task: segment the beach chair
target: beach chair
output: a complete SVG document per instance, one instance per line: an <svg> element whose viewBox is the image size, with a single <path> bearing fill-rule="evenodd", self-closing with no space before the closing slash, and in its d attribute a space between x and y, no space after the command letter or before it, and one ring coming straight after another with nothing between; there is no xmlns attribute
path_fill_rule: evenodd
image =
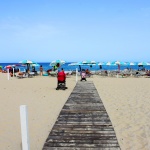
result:
<svg viewBox="0 0 150 150"><path fill-rule="evenodd" d="M48 72L48 76L49 75L53 77L56 77L57 76L57 72L55 71L50 71L52 72Z"/></svg>
<svg viewBox="0 0 150 150"><path fill-rule="evenodd" d="M23 78L24 73L23 72L19 72L14 75L19 79Z"/></svg>
<svg viewBox="0 0 150 150"><path fill-rule="evenodd" d="M108 76L108 72L106 71L101 71L99 75L102 76Z"/></svg>
<svg viewBox="0 0 150 150"><path fill-rule="evenodd" d="M34 77L35 73L33 72L29 72L28 75L29 79L30 78Z"/></svg>
<svg viewBox="0 0 150 150"><path fill-rule="evenodd" d="M110 71L109 76L112 77L116 77L117 73L116 71Z"/></svg>
<svg viewBox="0 0 150 150"><path fill-rule="evenodd" d="M135 77L140 77L141 75L139 71L135 71L135 72L131 74Z"/></svg>
<svg viewBox="0 0 150 150"><path fill-rule="evenodd" d="M18 72L16 75L17 78L19 79L28 77L28 74L27 74L23 72Z"/></svg>

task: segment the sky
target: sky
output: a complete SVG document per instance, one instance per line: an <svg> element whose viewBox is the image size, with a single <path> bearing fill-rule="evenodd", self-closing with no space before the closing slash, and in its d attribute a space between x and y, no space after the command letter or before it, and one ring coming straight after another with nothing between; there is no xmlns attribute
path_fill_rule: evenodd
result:
<svg viewBox="0 0 150 150"><path fill-rule="evenodd" d="M20 0L0 0L0 54L1 52L0 62L18 62L27 59L39 62L51 62L52 60L61 59L69 62L72 61L94 60L99 62L114 61L118 60L121 61L146 61L150 62L150 0Z"/></svg>

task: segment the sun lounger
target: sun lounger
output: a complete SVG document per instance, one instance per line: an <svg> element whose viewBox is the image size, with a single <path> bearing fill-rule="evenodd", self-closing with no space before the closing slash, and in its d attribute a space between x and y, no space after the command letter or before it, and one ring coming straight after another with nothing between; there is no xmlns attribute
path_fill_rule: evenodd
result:
<svg viewBox="0 0 150 150"><path fill-rule="evenodd" d="M106 71L102 71L98 74L101 76L108 76L108 72Z"/></svg>
<svg viewBox="0 0 150 150"><path fill-rule="evenodd" d="M16 75L16 76L18 79L23 78L23 75Z"/></svg>
<svg viewBox="0 0 150 150"><path fill-rule="evenodd" d="M48 73L50 76L56 77L57 76L57 72L53 71L52 71Z"/></svg>
<svg viewBox="0 0 150 150"><path fill-rule="evenodd" d="M141 77L146 75L146 72L142 71L137 71L131 74L135 77Z"/></svg>
<svg viewBox="0 0 150 150"><path fill-rule="evenodd" d="M30 72L29 74L28 72L28 77L30 78L34 77L35 73L34 72Z"/></svg>
<svg viewBox="0 0 150 150"><path fill-rule="evenodd" d="M20 72L15 76L19 79L22 78L27 78L32 76L34 74L30 73Z"/></svg>
<svg viewBox="0 0 150 150"><path fill-rule="evenodd" d="M22 72L20 72L16 74L16 77L20 79L21 78L25 78L26 76L27 78L26 73Z"/></svg>

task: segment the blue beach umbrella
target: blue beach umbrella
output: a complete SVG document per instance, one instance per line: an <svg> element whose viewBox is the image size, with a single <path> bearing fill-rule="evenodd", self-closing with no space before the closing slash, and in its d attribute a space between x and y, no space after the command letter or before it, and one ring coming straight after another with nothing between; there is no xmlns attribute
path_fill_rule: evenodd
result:
<svg viewBox="0 0 150 150"><path fill-rule="evenodd" d="M83 64L79 62L76 62L68 64L68 66L78 66Z"/></svg>
<svg viewBox="0 0 150 150"><path fill-rule="evenodd" d="M114 66L112 67L116 66L116 64L112 62L106 62L102 65L111 66L111 67Z"/></svg>
<svg viewBox="0 0 150 150"><path fill-rule="evenodd" d="M36 62L35 61L27 60L23 60L18 63L25 64L35 64Z"/></svg>
<svg viewBox="0 0 150 150"><path fill-rule="evenodd" d="M68 66L89 66L89 64L84 64L81 62L76 62L68 64Z"/></svg>
<svg viewBox="0 0 150 150"><path fill-rule="evenodd" d="M127 63L125 62L117 61L113 61L115 62L111 62L117 65L127 65Z"/></svg>
<svg viewBox="0 0 150 150"><path fill-rule="evenodd" d="M110 66L115 66L117 65L111 62L101 62L97 64L101 67L100 68L101 70L103 65Z"/></svg>
<svg viewBox="0 0 150 150"><path fill-rule="evenodd" d="M134 62L133 62L127 62L126 65L129 66L134 66L138 64Z"/></svg>
<svg viewBox="0 0 150 150"><path fill-rule="evenodd" d="M79 66L80 72L81 70L81 65L84 65L80 62L74 62L67 65L70 66Z"/></svg>
<svg viewBox="0 0 150 150"><path fill-rule="evenodd" d="M90 66L91 69L92 67L92 66L97 64L97 62L93 60L86 60L82 61L83 66L84 65L86 65Z"/></svg>
<svg viewBox="0 0 150 150"><path fill-rule="evenodd" d="M146 62L141 62L137 64L139 65L137 66L143 66L146 65L144 66L150 65L150 63Z"/></svg>
<svg viewBox="0 0 150 150"><path fill-rule="evenodd" d="M103 62L99 62L98 65L100 68L101 70L102 68L102 66L106 64Z"/></svg>
<svg viewBox="0 0 150 150"><path fill-rule="evenodd" d="M85 60L81 62L83 63L82 64L92 65L96 65L96 61L92 60Z"/></svg>
<svg viewBox="0 0 150 150"><path fill-rule="evenodd" d="M80 62L76 62L68 64L68 66L80 66L78 65L83 66L95 65L97 64L92 63L94 64Z"/></svg>
<svg viewBox="0 0 150 150"><path fill-rule="evenodd" d="M120 72L120 66L127 65L127 63L125 62L117 61L113 61L115 62L111 62L113 63L117 65L118 65L118 69Z"/></svg>
<svg viewBox="0 0 150 150"><path fill-rule="evenodd" d="M112 62L107 62L105 63L104 64L104 65L111 66L116 66L116 64Z"/></svg>
<svg viewBox="0 0 150 150"><path fill-rule="evenodd" d="M64 60L55 60L51 62L50 65L51 66L55 66L59 64L59 66L60 66L66 63Z"/></svg>
<svg viewBox="0 0 150 150"><path fill-rule="evenodd" d="M132 66L136 65L136 63L134 62L130 62L126 64Z"/></svg>
<svg viewBox="0 0 150 150"><path fill-rule="evenodd" d="M27 65L27 70L29 70L30 66L30 64L36 64L36 62L35 61L27 60L23 60L18 63L25 64Z"/></svg>
<svg viewBox="0 0 150 150"><path fill-rule="evenodd" d="M92 65L96 65L94 64L92 64L80 62L77 62L73 63L67 65L69 66L79 66L79 70L81 71L81 69L82 71L81 66L90 66L91 68Z"/></svg>
<svg viewBox="0 0 150 150"><path fill-rule="evenodd" d="M103 62L99 62L98 65L100 66L101 65L105 65L105 63Z"/></svg>

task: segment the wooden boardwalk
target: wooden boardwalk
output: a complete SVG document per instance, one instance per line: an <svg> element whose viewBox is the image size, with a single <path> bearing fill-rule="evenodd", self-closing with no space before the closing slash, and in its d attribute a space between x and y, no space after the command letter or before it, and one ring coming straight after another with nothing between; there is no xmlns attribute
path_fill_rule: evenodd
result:
<svg viewBox="0 0 150 150"><path fill-rule="evenodd" d="M60 113L58 118L49 135L43 147L43 150L120 150L120 149L116 136L115 132L109 117L100 98L96 89L93 83L88 81L86 82L82 81L84 82L78 82L68 99Z"/></svg>

